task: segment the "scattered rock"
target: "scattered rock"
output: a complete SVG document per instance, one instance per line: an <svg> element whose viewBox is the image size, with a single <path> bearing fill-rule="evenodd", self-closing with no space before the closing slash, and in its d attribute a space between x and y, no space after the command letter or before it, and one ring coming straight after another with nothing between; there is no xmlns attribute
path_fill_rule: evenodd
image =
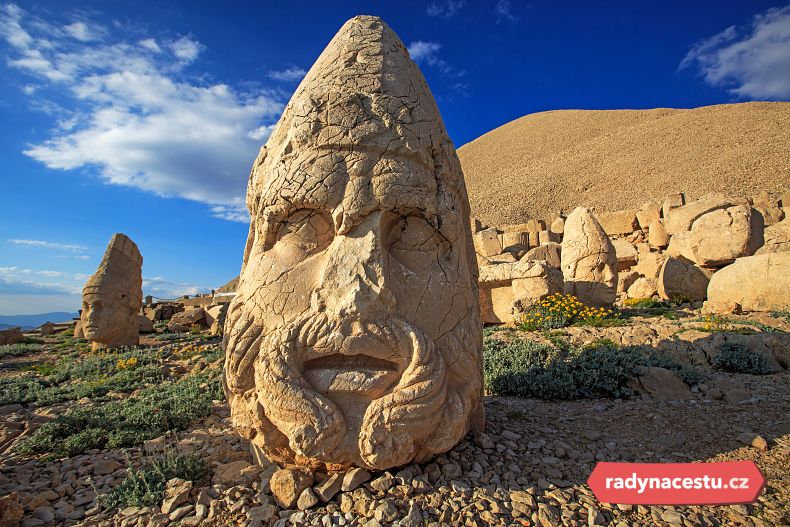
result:
<svg viewBox="0 0 790 527"><path fill-rule="evenodd" d="M361 484L370 480L371 476L367 470L360 468L353 468L345 474L342 483L342 490L345 492L351 491L357 488Z"/></svg>
<svg viewBox="0 0 790 527"><path fill-rule="evenodd" d="M165 492L165 497L161 506L161 512L164 514L170 515L177 507L188 501L190 492L192 489L192 482L177 478L174 478L167 481Z"/></svg>
<svg viewBox="0 0 790 527"><path fill-rule="evenodd" d="M308 469L287 468L276 471L272 476L270 483L272 495L279 506L285 509L293 509L296 505L298 499L304 490L312 485L313 481L312 473Z"/></svg>

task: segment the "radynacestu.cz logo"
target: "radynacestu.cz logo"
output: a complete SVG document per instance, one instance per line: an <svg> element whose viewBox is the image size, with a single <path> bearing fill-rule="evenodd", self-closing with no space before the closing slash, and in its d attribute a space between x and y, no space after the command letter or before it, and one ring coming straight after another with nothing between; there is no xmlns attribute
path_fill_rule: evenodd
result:
<svg viewBox="0 0 790 527"><path fill-rule="evenodd" d="M598 500L605 503L656 505L716 505L746 503L754 502L765 487L765 479L753 460L710 463L620 463L606 462L598 463L588 479L588 484Z"/></svg>

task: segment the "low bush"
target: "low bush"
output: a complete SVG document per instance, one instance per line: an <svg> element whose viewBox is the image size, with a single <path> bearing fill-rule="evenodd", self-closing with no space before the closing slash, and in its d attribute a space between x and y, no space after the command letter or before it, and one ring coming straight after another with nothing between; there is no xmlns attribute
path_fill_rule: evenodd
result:
<svg viewBox="0 0 790 527"><path fill-rule="evenodd" d="M525 331L548 330L557 329L573 325L580 326L604 327L621 325L626 322L620 318L619 314L610 309L586 306L573 295L554 294L548 297L539 303L530 306L515 315L515 321L521 330Z"/></svg>
<svg viewBox="0 0 790 527"><path fill-rule="evenodd" d="M754 328L767 333L781 332L781 330L757 321L732 319L724 316L716 315L707 315L692 321L703 325L697 328L701 331L713 333L720 332L727 332L748 335L754 334L757 332Z"/></svg>
<svg viewBox="0 0 790 527"><path fill-rule="evenodd" d="M630 298L623 301L623 305L630 308L639 309L656 309L669 307L666 303L652 298Z"/></svg>
<svg viewBox="0 0 790 527"><path fill-rule="evenodd" d="M719 369L733 373L742 373L760 375L772 373L765 358L761 355L749 349L744 344L740 343L727 342L720 347L718 355L715 356L712 362L714 368Z"/></svg>
<svg viewBox="0 0 790 527"><path fill-rule="evenodd" d="M551 400L560 400L602 397L618 397L631 394L627 384L636 366L657 366L673 370L687 383L698 382L702 377L693 369L657 355L651 348L640 346L619 347L610 341L602 340L580 347L574 347L566 342L554 340L554 344L544 344L517 337L511 338L509 342L491 337L485 339L483 352L485 389L488 393Z"/></svg>
<svg viewBox="0 0 790 527"><path fill-rule="evenodd" d="M34 365L31 372L21 376L0 379L0 405L5 404L36 402L43 405L89 397L101 397L110 392L126 393L161 380L160 366L168 352L164 351L133 348L104 352L79 359L64 358L55 363L46 363Z"/></svg>
<svg viewBox="0 0 790 527"><path fill-rule="evenodd" d="M43 345L34 343L18 343L16 344L8 344L0 345L0 358L22 356L39 352L44 350Z"/></svg>
<svg viewBox="0 0 790 527"><path fill-rule="evenodd" d="M98 501L101 507L106 510L113 510L128 507L145 507L158 505L164 497L167 480L178 478L198 484L207 480L211 473L206 461L199 456L194 454L185 455L174 452L168 452L163 456L153 459L142 466L139 471L129 466L125 480L108 493L99 497Z"/></svg>
<svg viewBox="0 0 790 527"><path fill-rule="evenodd" d="M781 318L785 320L786 322L790 323L790 311L772 311L770 315L771 315L772 318L777 318L777 319Z"/></svg>
<svg viewBox="0 0 790 527"><path fill-rule="evenodd" d="M185 377L175 382L167 382L150 387L127 399L108 402L93 406L85 406L72 409L39 427L32 435L17 447L18 452L25 454L47 454L49 459L76 455L93 448L112 448L137 446L146 440L158 437L171 430L183 430L196 419L209 415L213 399L223 399L218 369L208 372Z"/></svg>

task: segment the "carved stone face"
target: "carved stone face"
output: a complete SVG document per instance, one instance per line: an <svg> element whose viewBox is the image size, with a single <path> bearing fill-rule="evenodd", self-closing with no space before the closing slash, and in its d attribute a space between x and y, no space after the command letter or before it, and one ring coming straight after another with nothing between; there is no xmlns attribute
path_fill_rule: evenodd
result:
<svg viewBox="0 0 790 527"><path fill-rule="evenodd" d="M83 330L85 339L109 346L125 333L130 320L137 321L137 310L131 305L127 294L110 288L93 288L93 292L87 292L83 294L81 319L83 323Z"/></svg>
<svg viewBox="0 0 790 527"><path fill-rule="evenodd" d="M111 238L102 260L97 270L88 280L83 289L81 323L85 338L92 342L93 348L137 345L139 341L139 327L138 312L142 301L141 278L142 257L133 241L123 234L117 233Z"/></svg>
<svg viewBox="0 0 790 527"><path fill-rule="evenodd" d="M467 432L473 412L479 411L481 391L481 340L475 264L469 231L468 203L457 158L421 76L390 29L374 17L357 17L343 27L301 86L253 168L247 197L252 219L237 296L230 307L225 332L226 386L236 427L275 460L314 466L359 466L382 469L426 458L449 449ZM378 38L385 57L403 61L404 84L418 91L405 101L389 100L387 112L375 106L382 101L360 102L359 94L334 91L324 75L320 94L311 89L311 79L324 63L335 64L354 51L355 41L338 47L339 58L329 53L338 39L357 38L364 45L366 32ZM396 130L390 119L414 126Z"/></svg>

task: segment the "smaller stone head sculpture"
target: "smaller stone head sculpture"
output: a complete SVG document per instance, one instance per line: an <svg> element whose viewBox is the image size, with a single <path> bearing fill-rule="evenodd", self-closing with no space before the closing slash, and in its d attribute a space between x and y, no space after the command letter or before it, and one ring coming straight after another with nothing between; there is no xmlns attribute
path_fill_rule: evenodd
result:
<svg viewBox="0 0 790 527"><path fill-rule="evenodd" d="M135 243L125 235L118 233L112 237L97 271L88 280L83 289L81 323L85 338L93 342L93 348L127 346L139 344L139 324L138 315L142 300L142 257Z"/></svg>

